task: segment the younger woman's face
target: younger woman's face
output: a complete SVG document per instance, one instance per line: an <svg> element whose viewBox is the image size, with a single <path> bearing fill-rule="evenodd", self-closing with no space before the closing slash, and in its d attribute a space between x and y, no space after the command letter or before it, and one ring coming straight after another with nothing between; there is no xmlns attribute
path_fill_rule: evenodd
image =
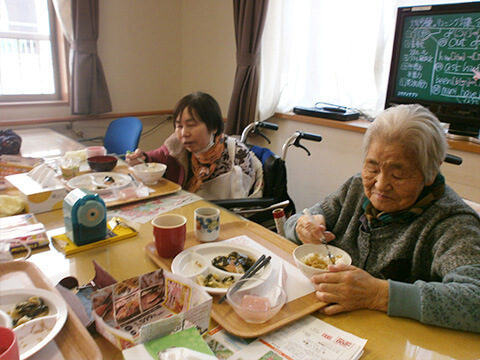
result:
<svg viewBox="0 0 480 360"><path fill-rule="evenodd" d="M198 117L192 115L188 107L183 110L183 111L175 120L175 134L178 139L189 152L197 152L203 150L209 143L213 132L208 129L205 123L201 121Z"/></svg>

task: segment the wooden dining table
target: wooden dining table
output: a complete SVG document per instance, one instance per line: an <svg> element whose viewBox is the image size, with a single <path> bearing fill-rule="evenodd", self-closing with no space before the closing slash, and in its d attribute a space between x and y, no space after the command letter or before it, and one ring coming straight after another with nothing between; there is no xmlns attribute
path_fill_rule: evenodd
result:
<svg viewBox="0 0 480 360"><path fill-rule="evenodd" d="M480 334L454 330L423 324L414 320L389 316L383 312L368 310L358 310L333 316L325 316L316 311L311 314L328 323L367 340L361 359L456 359L460 360L480 359ZM51 244L49 248L34 250L33 254L27 261L35 264L54 285L64 277L75 276L80 284L89 283L95 275L92 261L94 260L118 281L148 273L159 268L158 264L147 254L145 248L153 241L152 224L148 221L141 224L137 235L133 237L66 257ZM225 230L222 238L222 226L220 232L220 239L224 239L226 235L231 236L236 227L239 236L250 222L220 207L220 221ZM58 235L65 231L62 209L36 214L37 219L45 225L49 235ZM192 234L194 227L194 209L203 206L216 206L207 201L199 200L169 211L171 213L184 215L187 219L187 233ZM266 229L262 236L265 242L282 251L291 254L295 246L292 242ZM94 335L95 341L105 359L122 359L121 352L109 342L99 335ZM211 325L215 327L216 323L212 318ZM153 200L148 198L145 203Z"/></svg>

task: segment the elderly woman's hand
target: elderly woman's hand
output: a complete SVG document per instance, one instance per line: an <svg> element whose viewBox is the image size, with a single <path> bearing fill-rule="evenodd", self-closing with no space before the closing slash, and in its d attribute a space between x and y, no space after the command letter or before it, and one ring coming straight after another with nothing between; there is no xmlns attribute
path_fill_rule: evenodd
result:
<svg viewBox="0 0 480 360"><path fill-rule="evenodd" d="M327 242L331 241L336 238L333 233L326 231L325 219L323 215L312 215L314 222L309 220L308 216L303 215L297 220L296 229L297 235L300 241L305 244L310 243L321 243L322 233L327 241Z"/></svg>
<svg viewBox="0 0 480 360"><path fill-rule="evenodd" d="M354 266L342 264L328 266L329 272L314 275L311 279L315 287L317 299L330 304L320 310L324 315L332 315L348 311L360 309L369 309L387 312L389 292L388 281L375 278L365 271Z"/></svg>
<svg viewBox="0 0 480 360"><path fill-rule="evenodd" d="M144 152L140 149L136 149L133 153L128 153L125 155L125 159L128 164L132 166L144 162L145 158Z"/></svg>

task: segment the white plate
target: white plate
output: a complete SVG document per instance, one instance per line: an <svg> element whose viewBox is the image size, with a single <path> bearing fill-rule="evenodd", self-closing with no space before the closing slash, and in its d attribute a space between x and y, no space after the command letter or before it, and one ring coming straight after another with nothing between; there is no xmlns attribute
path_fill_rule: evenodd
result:
<svg viewBox="0 0 480 360"><path fill-rule="evenodd" d="M224 271L213 266L211 261L217 256L226 256L233 251L235 251L250 256L256 260L263 255L262 253L254 249L244 246L225 243L211 243L207 244L202 244L191 247L183 251L175 257L172 263L172 273L188 277L191 275L191 269L187 268L184 263L183 258L194 252L204 257L209 265L209 267L205 275L212 273L216 273L222 278L229 276L233 276L238 280L244 274L237 274ZM272 270L271 261L253 277L265 279L268 278ZM202 286L203 289L211 294L217 295L220 294L225 294L228 288L214 288ZM196 281L196 279L191 280Z"/></svg>
<svg viewBox="0 0 480 360"><path fill-rule="evenodd" d="M71 179L67 182L67 186L73 189L76 188L80 188L92 191L100 194L106 192L110 191L113 189L121 189L129 185L132 180L130 176L121 173L107 172L97 172L95 173L91 173L85 174L75 177ZM114 179L114 182L111 184L104 184L104 178L108 176Z"/></svg>
<svg viewBox="0 0 480 360"><path fill-rule="evenodd" d="M19 302L28 300L29 297L36 296L41 297L49 309L48 318L54 317L54 326L50 329L45 327L44 331L34 331L27 333L21 332L22 324L14 330L17 335L20 354L20 359L25 359L36 353L51 341L63 327L67 318L67 307L63 298L55 293L43 289L33 288L26 288L6 291L2 291L0 295L0 309L6 312L10 310L13 306Z"/></svg>

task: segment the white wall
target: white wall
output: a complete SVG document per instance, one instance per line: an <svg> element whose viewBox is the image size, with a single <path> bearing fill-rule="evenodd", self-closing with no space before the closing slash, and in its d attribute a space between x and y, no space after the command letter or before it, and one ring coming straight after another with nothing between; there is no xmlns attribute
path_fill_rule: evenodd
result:
<svg viewBox="0 0 480 360"><path fill-rule="evenodd" d="M324 126L272 117L267 121L279 124L279 130L275 132L267 130L263 131L273 143L269 145L260 137L249 137L249 142L262 146L268 147L278 154L282 155L282 146L286 139L298 130L317 134L323 137L320 143L302 140L302 144L310 150L311 156L301 149L294 146L288 148L286 160L289 193L294 201L298 211L319 201L329 194L335 191L347 178L361 170L363 156L362 149L363 134ZM443 164L441 170L448 184L462 197L480 203L480 176L479 167L480 155L467 152L449 149L449 153L459 156L463 159L462 165Z"/></svg>
<svg viewBox="0 0 480 360"><path fill-rule="evenodd" d="M123 0L100 0L100 23L98 45L98 50L108 85L114 113L161 110L172 109L177 100L187 93L197 90L202 90L210 93L218 100L225 117L228 109L235 71L235 45L233 23L233 6L231 1L217 0L143 0L139 1ZM70 105L49 105L43 104L36 106L20 106L0 107L0 120L51 118L66 117L70 115ZM104 134L109 120L102 121L74 122L72 130L68 130L69 123L43 125L75 138L75 131L81 131L85 138ZM170 122L157 129L151 134L142 137L140 146L147 150L157 147L174 130ZM145 133L164 119L164 117L142 118Z"/></svg>

